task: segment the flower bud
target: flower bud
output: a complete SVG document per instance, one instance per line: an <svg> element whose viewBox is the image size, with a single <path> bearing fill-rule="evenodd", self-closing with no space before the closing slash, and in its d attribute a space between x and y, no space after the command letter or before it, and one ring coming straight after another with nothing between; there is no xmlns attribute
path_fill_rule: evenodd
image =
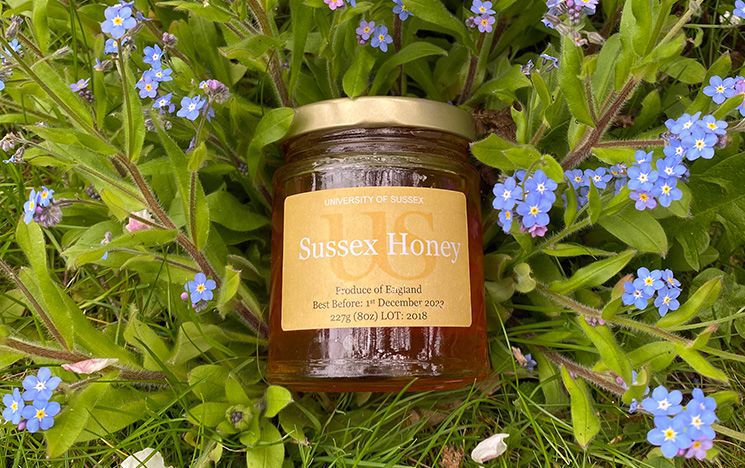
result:
<svg viewBox="0 0 745 468"><path fill-rule="evenodd" d="M11 17L11 23L6 32L5 36L8 41L16 37L17 34L20 27L23 23L24 19L20 16L15 15Z"/></svg>
<svg viewBox="0 0 745 468"><path fill-rule="evenodd" d="M161 39L162 44L163 43L164 47L169 48L175 47L177 43L177 37L174 35L167 32L163 32Z"/></svg>

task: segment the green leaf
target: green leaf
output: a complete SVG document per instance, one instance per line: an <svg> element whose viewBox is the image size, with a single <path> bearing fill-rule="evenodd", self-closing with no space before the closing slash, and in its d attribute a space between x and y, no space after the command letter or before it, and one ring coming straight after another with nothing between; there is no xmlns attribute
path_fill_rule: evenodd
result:
<svg viewBox="0 0 745 468"><path fill-rule="evenodd" d="M572 422L574 436L581 447L586 449L589 444L598 433L600 429L600 422L596 414L593 406L593 402L588 389L584 381L572 378L566 368L561 368L562 379L566 388L570 395Z"/></svg>
<svg viewBox="0 0 745 468"><path fill-rule="evenodd" d="M307 39L312 24L313 14L313 10L303 3L303 0L290 0L290 14L292 27L292 51L290 68L289 73L289 91L292 96L295 96L302 66Z"/></svg>
<svg viewBox="0 0 745 468"><path fill-rule="evenodd" d="M231 59L235 59L251 67L255 67L258 59L271 50L281 46L281 41L275 38L261 34L256 34L248 37L236 43L223 47L219 49L220 53L227 58Z"/></svg>
<svg viewBox="0 0 745 468"><path fill-rule="evenodd" d="M707 309L713 305L718 298L721 292L723 284L723 277L718 277L708 281L691 294L687 301L677 310L669 313L657 322L657 326L664 328L673 327L688 322L700 312Z"/></svg>
<svg viewBox="0 0 745 468"><path fill-rule="evenodd" d="M247 152L247 163L251 177L255 179L258 177L261 166L263 162L263 149L268 145L276 142L285 136L291 125L295 114L293 109L289 108L276 108L267 112L259 122L255 130L254 136L249 145Z"/></svg>
<svg viewBox="0 0 745 468"><path fill-rule="evenodd" d="M702 64L696 59L682 57L678 57L668 65L661 70L670 77L687 84L700 84L705 78L706 74L706 70Z"/></svg>
<svg viewBox="0 0 745 468"><path fill-rule="evenodd" d="M617 253L571 243L557 243L543 249L543 253L556 257L571 257L587 255L587 256L602 257L614 256Z"/></svg>
<svg viewBox="0 0 745 468"><path fill-rule="evenodd" d="M195 406L190 409L187 409L187 418L191 424L199 426L213 428L226 419L226 412L232 405L228 403L218 402L205 402Z"/></svg>
<svg viewBox="0 0 745 468"><path fill-rule="evenodd" d="M161 362L165 362L169 355L169 350L163 339L157 335L157 333L144 323L140 321L136 314L132 314L124 330L124 339L132 346L142 351L143 357L143 367L150 370L162 370Z"/></svg>
<svg viewBox="0 0 745 468"><path fill-rule="evenodd" d="M137 161L140 156L144 142L146 130L144 123L144 116L140 99L136 91L135 84L137 80L129 68L126 64L122 72L126 74L127 82L130 86L126 89L122 89L123 97L123 103L122 110L124 119L123 124L127 153L127 155L131 161Z"/></svg>
<svg viewBox="0 0 745 468"><path fill-rule="evenodd" d="M73 348L75 340L74 326L70 310L64 304L55 284L51 279L48 274L39 271L23 268L19 273L19 277L21 281L39 304L44 314L61 336L64 343L59 343L63 346L69 349ZM30 307L31 310L38 314L36 310Z"/></svg>
<svg viewBox="0 0 745 468"><path fill-rule="evenodd" d="M582 49L574 44L574 42L567 36L562 36L562 46L561 65L558 70L559 81L560 87L572 115L581 122L592 127L595 126L591 113L583 82L580 78L580 74L582 66L583 56Z"/></svg>
<svg viewBox="0 0 745 468"><path fill-rule="evenodd" d="M595 224L600 217L602 210L602 201L599 193L596 187L592 183L590 186L588 200L588 212L590 219L591 224Z"/></svg>
<svg viewBox="0 0 745 468"><path fill-rule="evenodd" d="M407 0L405 4L415 17L438 26L444 30L452 33L458 38L460 43L473 50L473 41L463 22L450 13L442 2L433 2L430 0Z"/></svg>
<svg viewBox="0 0 745 468"><path fill-rule="evenodd" d="M209 209L201 183L195 173L189 171L186 155L163 128L160 123L156 123L156 128L163 146L172 164L172 170L181 200L184 214L187 218L190 236L199 249L203 248L206 244L210 226Z"/></svg>
<svg viewBox="0 0 745 468"><path fill-rule="evenodd" d="M555 292L561 294L567 294L581 288L598 286L604 283L623 269L633 257L637 253L633 250L628 250L614 256L594 262L577 270L569 279L554 281L550 284L550 289Z"/></svg>
<svg viewBox="0 0 745 468"><path fill-rule="evenodd" d="M629 205L613 216L600 217L598 224L620 240L638 251L665 255L668 249L668 243L665 231L656 219L647 211L638 211L633 206Z"/></svg>
<svg viewBox="0 0 745 468"><path fill-rule="evenodd" d="M176 10L186 11L198 16L214 22L225 23L229 22L231 18L230 14L223 10L211 5L208 3L194 3L187 1L171 0L173 1L162 1L158 2L158 6L172 6Z"/></svg>
<svg viewBox="0 0 745 468"><path fill-rule="evenodd" d="M188 375L188 382L191 387L192 392L199 397L202 401L223 399L225 393L225 388L224 383L228 377L228 371L226 367L219 365L202 365L191 370Z"/></svg>
<svg viewBox="0 0 745 468"><path fill-rule="evenodd" d="M21 248L33 269L40 274L48 275L46 252L46 247L42 231L38 224L34 222L27 224L21 220L17 225L15 240Z"/></svg>
<svg viewBox="0 0 745 468"><path fill-rule="evenodd" d="M678 344L675 345L675 350L679 356L691 366L694 370L702 375L718 381L728 382L729 380L726 374L712 365L709 361L697 351Z"/></svg>
<svg viewBox="0 0 745 468"><path fill-rule="evenodd" d="M649 367L650 371L655 372L659 372L667 368L677 356L673 344L667 341L660 341L646 344L634 350L629 353L629 358L633 367L638 368L645 366Z"/></svg>
<svg viewBox="0 0 745 468"><path fill-rule="evenodd" d="M536 148L531 145L517 145L504 139L496 134L492 133L487 138L471 144L471 150L473 154L478 160L487 165L501 170L507 172L512 172L520 169L524 169L541 159L541 155Z"/></svg>
<svg viewBox="0 0 745 468"><path fill-rule="evenodd" d="M394 68L425 57L436 55L447 55L447 51L428 42L419 41L408 44L383 63L376 73L373 83L370 89L370 94L375 95L380 91L385 82L395 78Z"/></svg>
<svg viewBox="0 0 745 468"><path fill-rule="evenodd" d="M566 206L563 215L563 220L566 227L568 227L572 225L576 219L578 212L578 200L576 191L572 184L567 184L566 194L567 198Z"/></svg>
<svg viewBox="0 0 745 468"><path fill-rule="evenodd" d="M73 394L63 406L60 414L56 417L54 426L46 431L47 453L49 458L56 458L62 455L76 442L89 420L95 413L94 409L99 399L103 398L112 385L107 382L94 382L89 384L81 390Z"/></svg>
<svg viewBox="0 0 745 468"><path fill-rule="evenodd" d="M100 235L93 239L88 238L79 240L79 242L63 252L70 264L77 267L86 264L100 262L105 251L112 251L116 249L140 249L147 246L161 246L174 240L177 234L177 230L151 229L147 229L142 231L126 232L112 239L108 244L104 245L99 244L104 235Z"/></svg>
<svg viewBox="0 0 745 468"><path fill-rule="evenodd" d="M249 208L249 206L241 202L228 192L220 190L209 194L206 198L212 222L220 224L232 230L242 232L252 231L268 225L269 221L266 216L255 212Z"/></svg>
<svg viewBox="0 0 745 468"><path fill-rule="evenodd" d="M279 412L293 401L291 393L289 390L283 387L275 385L270 385L267 389L264 397L266 404L264 415L264 417L270 418L276 416Z"/></svg>
<svg viewBox="0 0 745 468"><path fill-rule="evenodd" d="M282 466L284 459L284 445L282 441L282 437L276 427L267 420L262 420L260 429L261 433L259 443L255 446L248 449L246 453L247 468L276 468Z"/></svg>
<svg viewBox="0 0 745 468"><path fill-rule="evenodd" d="M376 59L365 49L360 49L356 54L351 66L344 74L342 82L344 91L346 95L352 98L357 97L365 93L370 79L370 75Z"/></svg>
<svg viewBox="0 0 745 468"><path fill-rule="evenodd" d="M48 0L35 0L32 4L32 24L35 35L37 45L43 54L47 54L50 40L50 33L48 25Z"/></svg>
<svg viewBox="0 0 745 468"><path fill-rule="evenodd" d="M624 382L632 382L632 366L626 353L618 344L612 333L608 327L599 325L596 327L590 326L584 318L578 317L577 322L596 347L602 361L607 367L623 378Z"/></svg>
<svg viewBox="0 0 745 468"><path fill-rule="evenodd" d="M222 310L226 306L227 306L237 293L239 288L241 279L239 270L236 270L229 265L226 265L225 273L222 279L222 285L218 293L217 302L217 307Z"/></svg>
<svg viewBox="0 0 745 468"><path fill-rule="evenodd" d="M91 129L93 124L92 116L90 111L79 96L70 91L69 87L56 71L51 67L47 61L37 61L31 68L33 72L38 78L40 82L37 82L48 95L53 96L61 101L64 106L59 109L69 116L73 124L85 132Z"/></svg>

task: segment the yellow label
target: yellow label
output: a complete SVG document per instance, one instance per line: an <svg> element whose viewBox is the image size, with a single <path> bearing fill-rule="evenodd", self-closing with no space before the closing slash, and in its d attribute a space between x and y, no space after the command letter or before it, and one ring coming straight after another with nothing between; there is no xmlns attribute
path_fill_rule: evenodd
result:
<svg viewBox="0 0 745 468"><path fill-rule="evenodd" d="M323 190L294 195L286 198L284 218L282 292L282 330L365 327L420 326L468 327L471 323L471 308L466 200L463 193L449 190L408 187L365 187Z"/></svg>

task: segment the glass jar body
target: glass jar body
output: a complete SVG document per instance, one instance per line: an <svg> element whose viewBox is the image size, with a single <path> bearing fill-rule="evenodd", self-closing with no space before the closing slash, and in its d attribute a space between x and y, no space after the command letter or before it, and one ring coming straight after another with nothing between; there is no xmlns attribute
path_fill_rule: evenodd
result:
<svg viewBox="0 0 745 468"><path fill-rule="evenodd" d="M285 145L287 162L274 176L271 291L269 326L269 359L267 376L270 382L301 391L384 391L445 389L465 385L485 376L489 373L483 282L483 267L478 174L467 162L467 143L465 139L437 131L409 128L377 128L319 132L294 138ZM369 187L411 187L459 192L465 199L465 229L467 236L467 298L470 302L470 326L358 326L293 330L283 329L283 261L285 230L297 221L285 216L286 199L295 195L328 190Z"/></svg>

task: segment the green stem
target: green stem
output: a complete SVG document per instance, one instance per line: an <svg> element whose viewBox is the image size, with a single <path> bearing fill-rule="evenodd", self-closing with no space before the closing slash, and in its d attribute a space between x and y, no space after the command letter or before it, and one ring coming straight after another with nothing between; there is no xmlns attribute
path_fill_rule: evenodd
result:
<svg viewBox="0 0 745 468"><path fill-rule="evenodd" d="M692 345L692 341L666 331L658 327L622 317L616 317L605 319L602 316L602 311L586 305L566 296L551 291L544 284L538 283L536 287L536 291L557 304L574 311L585 317L605 320L606 323L640 332L674 343L688 346Z"/></svg>
<svg viewBox="0 0 745 468"><path fill-rule="evenodd" d="M269 73L272 78L272 82L281 105L289 108L292 104L287 87L282 76L281 69L276 51L269 57L268 64ZM265 35L270 37L274 37L273 29L265 10L257 0L247 0L249 10L258 22L260 31Z"/></svg>
<svg viewBox="0 0 745 468"><path fill-rule="evenodd" d="M581 163L591 152L592 148L596 145L607 131L620 111L631 96L638 85L638 80L634 78L630 78L624 85L621 90L602 112L596 123L596 127L588 132L580 145L566 155L561 164L564 169L569 169L574 167Z"/></svg>
<svg viewBox="0 0 745 468"><path fill-rule="evenodd" d="M480 33L477 41L475 54L472 54L467 75L462 92L457 102L459 105L464 103L470 96L470 95L478 69L479 59L485 40L485 33Z"/></svg>
<svg viewBox="0 0 745 468"><path fill-rule="evenodd" d="M600 148L629 147L639 148L664 146L666 142L662 139L652 139L648 140L627 140L605 141L601 141L596 143L593 147Z"/></svg>
<svg viewBox="0 0 745 468"><path fill-rule="evenodd" d="M560 354L541 347L537 347L544 355L558 367L565 367L571 373L579 376L601 388L620 396L625 393L625 389L613 380L603 375L597 373L571 360Z"/></svg>

